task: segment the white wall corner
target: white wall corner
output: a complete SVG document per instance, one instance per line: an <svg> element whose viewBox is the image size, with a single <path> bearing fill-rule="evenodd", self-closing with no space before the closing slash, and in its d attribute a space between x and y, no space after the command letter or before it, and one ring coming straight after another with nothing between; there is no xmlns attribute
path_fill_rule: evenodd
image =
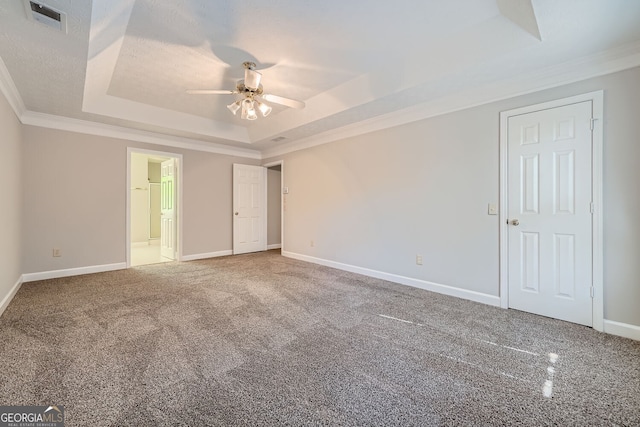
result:
<svg viewBox="0 0 640 427"><path fill-rule="evenodd" d="M19 92L11 76L1 57L0 60L0 90L4 95L19 120L22 121L22 117L26 109L26 108Z"/></svg>
<svg viewBox="0 0 640 427"><path fill-rule="evenodd" d="M189 255L185 255L181 257L181 261L191 261L219 257L232 255L234 251L230 250L219 251L215 252L205 253Z"/></svg>
<svg viewBox="0 0 640 427"><path fill-rule="evenodd" d="M604 332L610 334L634 340L640 341L640 326L633 325L614 321L605 319L604 322Z"/></svg>
<svg viewBox="0 0 640 427"><path fill-rule="evenodd" d="M9 305L20 288L23 282L23 275L21 275L18 280L13 286L7 294L0 303L0 317Z"/></svg>
<svg viewBox="0 0 640 427"><path fill-rule="evenodd" d="M23 274L23 282L28 282L58 278L76 276L80 275L97 273L125 269L127 268L126 262L118 263L100 265L74 268L49 271Z"/></svg>
<svg viewBox="0 0 640 427"><path fill-rule="evenodd" d="M299 260L313 263L375 278L442 294L498 307L500 306L500 297L446 285L431 282L399 275L346 264L318 258L292 252L282 251L282 255L286 257Z"/></svg>

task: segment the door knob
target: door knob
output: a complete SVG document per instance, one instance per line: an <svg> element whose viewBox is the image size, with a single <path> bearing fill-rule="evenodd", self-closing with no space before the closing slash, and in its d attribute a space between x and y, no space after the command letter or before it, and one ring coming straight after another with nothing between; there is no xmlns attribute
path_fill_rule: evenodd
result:
<svg viewBox="0 0 640 427"><path fill-rule="evenodd" d="M511 225L516 226L520 225L519 224L519 220L518 219L515 219L511 220Z"/></svg>
<svg viewBox="0 0 640 427"><path fill-rule="evenodd" d="M235 212L234 215L237 215L235 216L239 215L239 212Z"/></svg>

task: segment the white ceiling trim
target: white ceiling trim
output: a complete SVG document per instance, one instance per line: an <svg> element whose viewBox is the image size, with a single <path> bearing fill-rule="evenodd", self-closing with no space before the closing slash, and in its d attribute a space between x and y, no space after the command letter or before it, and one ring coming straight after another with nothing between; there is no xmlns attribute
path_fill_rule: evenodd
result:
<svg viewBox="0 0 640 427"><path fill-rule="evenodd" d="M262 159L260 151L241 148L235 148L225 145L165 135L122 127L64 117L29 111L26 111L20 118L22 124L99 136L116 138L126 140L142 142L164 146L247 158L256 159Z"/></svg>
<svg viewBox="0 0 640 427"><path fill-rule="evenodd" d="M4 61L0 57L0 90L4 95L17 117L20 119L26 109L22 98L8 70L5 65Z"/></svg>
<svg viewBox="0 0 640 427"><path fill-rule="evenodd" d="M160 126L247 144L251 142L246 128L240 126L157 107L108 95L108 90L117 62L135 0L119 0L116 5L114 0L94 0L93 4L87 66L85 80L83 104L83 111L153 125Z"/></svg>
<svg viewBox="0 0 640 427"><path fill-rule="evenodd" d="M296 151L372 132L406 124L454 112L564 85L640 66L640 41L617 48L548 68L504 82L478 87L463 93L453 94L439 100L425 103L402 110L369 119L309 137L294 141L263 151L262 158L266 159Z"/></svg>
<svg viewBox="0 0 640 427"><path fill-rule="evenodd" d="M0 57L0 88L20 120L23 124L136 141L172 147L257 159L265 159L316 146L445 114L514 97L640 66L640 41L622 47L546 69L529 76L526 81L516 80L502 83L498 86L478 88L470 99L468 93L463 97L459 94L451 96L436 103L431 102L350 125L282 145L262 152L255 150L237 148L185 138L173 137L151 132L139 131L127 128L27 111L12 79ZM465 98L465 102L454 102L458 98Z"/></svg>

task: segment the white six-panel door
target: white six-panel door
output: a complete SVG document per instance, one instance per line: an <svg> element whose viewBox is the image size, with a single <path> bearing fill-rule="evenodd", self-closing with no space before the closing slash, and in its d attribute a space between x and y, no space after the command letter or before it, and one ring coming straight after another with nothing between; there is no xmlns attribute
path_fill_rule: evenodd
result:
<svg viewBox="0 0 640 427"><path fill-rule="evenodd" d="M508 122L508 301L509 307L590 326L593 322L591 289L592 283L592 133L591 129L592 101L585 102L509 117Z"/></svg>
<svg viewBox="0 0 640 427"><path fill-rule="evenodd" d="M266 234L266 168L259 166L254 166L238 164L233 164L233 253L237 254L267 250Z"/></svg>
<svg viewBox="0 0 640 427"><path fill-rule="evenodd" d="M176 159L170 159L161 163L161 256L171 259L175 259L177 250L177 229L176 206Z"/></svg>

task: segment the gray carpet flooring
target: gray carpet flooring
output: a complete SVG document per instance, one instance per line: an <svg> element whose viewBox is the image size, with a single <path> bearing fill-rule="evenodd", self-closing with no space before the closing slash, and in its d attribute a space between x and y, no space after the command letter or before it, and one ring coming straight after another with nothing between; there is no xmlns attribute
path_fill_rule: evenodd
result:
<svg viewBox="0 0 640 427"><path fill-rule="evenodd" d="M640 343L597 332L588 328L512 310L504 310L290 259L271 252L189 262L145 266L118 271L24 284L0 320L0 405L63 404L68 426L263 425L625 425L640 425Z"/></svg>

